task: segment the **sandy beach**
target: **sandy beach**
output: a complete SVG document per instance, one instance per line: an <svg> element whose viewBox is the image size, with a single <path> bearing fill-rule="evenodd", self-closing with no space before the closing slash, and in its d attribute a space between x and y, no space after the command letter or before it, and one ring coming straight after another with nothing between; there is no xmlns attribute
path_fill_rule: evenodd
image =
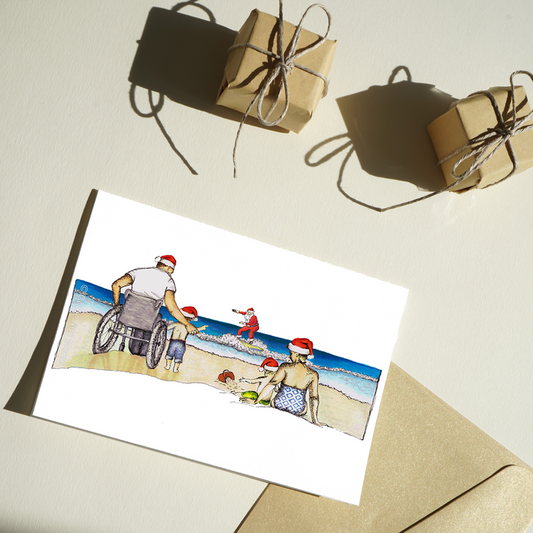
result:
<svg viewBox="0 0 533 533"><path fill-rule="evenodd" d="M92 354L92 346L95 330L101 316L96 313L69 313L60 344L53 365L55 369L78 368L108 370L141 374L164 380L183 384L192 383L201 383L239 397L241 393L247 390L256 390L257 386L239 382L240 377L253 378L259 375L257 367L251 364L235 358L219 356L188 345L179 372L175 373L170 370L165 370L165 351L157 367L153 370L147 367L144 357L133 355L127 351L121 352L115 349L107 353L99 354ZM321 423L360 439L363 437L371 406L348 397L339 391L323 385L319 385L319 399L318 418ZM227 383L219 382L218 377L225 369L234 373L236 379ZM118 348L119 340L114 347ZM308 413L304 418L309 419Z"/></svg>

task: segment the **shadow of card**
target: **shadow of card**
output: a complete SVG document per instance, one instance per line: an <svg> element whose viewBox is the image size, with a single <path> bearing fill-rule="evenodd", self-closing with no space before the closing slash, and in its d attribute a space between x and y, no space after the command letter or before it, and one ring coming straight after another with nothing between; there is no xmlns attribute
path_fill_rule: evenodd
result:
<svg viewBox="0 0 533 533"><path fill-rule="evenodd" d="M51 310L43 331L26 369L18 384L4 408L6 410L30 416L33 410L47 362L61 318L63 307L68 295L71 281L97 194L97 190L92 190L82 215L62 278Z"/></svg>

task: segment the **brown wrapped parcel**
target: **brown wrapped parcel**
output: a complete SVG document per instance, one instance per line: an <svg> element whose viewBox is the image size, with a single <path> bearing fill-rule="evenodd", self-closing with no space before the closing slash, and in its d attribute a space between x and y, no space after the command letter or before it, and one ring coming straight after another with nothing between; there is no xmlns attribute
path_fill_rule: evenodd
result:
<svg viewBox="0 0 533 533"><path fill-rule="evenodd" d="M275 61L272 57L246 46L229 51L223 79L217 100L217 104L245 113L273 69ZM286 115L277 126L298 133L312 117L324 90L325 84L321 78L295 66L287 75L289 91L289 107ZM278 18L254 9L236 37L235 44L248 43L269 52L278 53ZM336 41L326 40L321 45L298 58L295 62L328 78L336 47ZM316 42L322 37L303 29L296 50L300 51ZM263 115L267 115L281 81L281 75L271 86L264 98ZM293 24L283 21L283 47L287 50L297 29ZM278 103L272 114L273 119L281 115L286 101L285 91L282 90ZM257 118L257 110L255 105L248 113Z"/></svg>
<svg viewBox="0 0 533 533"><path fill-rule="evenodd" d="M429 124L428 131L440 161L464 146L465 150L441 163L441 167L448 185L452 185L456 180L452 174L452 169L459 159L472 151L474 147L466 145L474 138L489 132L491 128L502 129L497 117L497 113L488 95L481 92L458 101L449 111ZM478 168L451 190L462 191L473 188L484 188L506 178L513 170L513 163L508 145L511 144L518 163L515 174L533 166L533 130L511 135L509 140ZM488 90L494 97L506 127L510 127L513 119L512 92L511 87L496 87ZM517 121L532 112L523 86L514 86ZM459 164L455 171L457 177L467 170L473 162L472 156ZM533 125L533 119L522 123L522 127ZM489 154L493 149L489 149L485 155Z"/></svg>

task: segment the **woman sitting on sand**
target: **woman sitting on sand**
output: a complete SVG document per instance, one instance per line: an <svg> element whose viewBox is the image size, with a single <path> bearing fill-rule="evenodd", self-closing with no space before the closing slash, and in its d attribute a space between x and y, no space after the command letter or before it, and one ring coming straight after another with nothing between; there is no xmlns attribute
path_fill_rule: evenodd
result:
<svg viewBox="0 0 533 533"><path fill-rule="evenodd" d="M321 425L318 421L318 387L319 377L318 372L306 365L308 356L312 356L313 342L306 338L296 338L288 345L291 362L282 364L269 381L268 385L279 385L279 389L271 404L275 408L289 412L297 416L303 416L307 410L306 394L309 389L309 399L311 420L314 424ZM254 403L258 403L266 396L268 387L265 386Z"/></svg>

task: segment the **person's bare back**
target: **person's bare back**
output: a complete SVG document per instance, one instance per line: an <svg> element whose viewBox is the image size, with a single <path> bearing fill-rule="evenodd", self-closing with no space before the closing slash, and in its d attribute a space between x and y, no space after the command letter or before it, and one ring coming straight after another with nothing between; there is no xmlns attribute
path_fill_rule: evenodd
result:
<svg viewBox="0 0 533 533"><path fill-rule="evenodd" d="M318 380L318 374L315 370L300 362L293 362L289 363L283 363L279 369L284 371L284 376L279 380L286 385L302 390L306 390L315 380Z"/></svg>
<svg viewBox="0 0 533 533"><path fill-rule="evenodd" d="M182 324L178 322L177 322L170 324L168 327L169 330L172 329L172 336L171 338L175 340L181 340L185 341L188 335L188 333L186 327Z"/></svg>

